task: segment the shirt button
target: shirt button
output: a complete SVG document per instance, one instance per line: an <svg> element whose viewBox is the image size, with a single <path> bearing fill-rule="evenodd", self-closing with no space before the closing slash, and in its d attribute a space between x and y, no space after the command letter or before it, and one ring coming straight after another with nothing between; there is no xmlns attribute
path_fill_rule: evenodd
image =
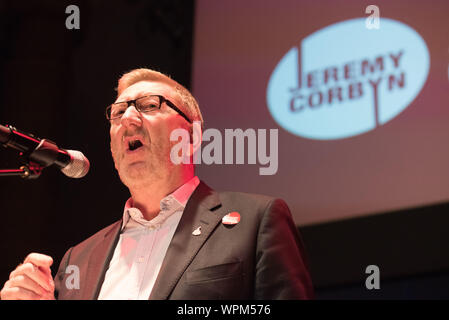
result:
<svg viewBox="0 0 449 320"><path fill-rule="evenodd" d="M140 256L138 259L138 263L142 263L144 260L144 256Z"/></svg>

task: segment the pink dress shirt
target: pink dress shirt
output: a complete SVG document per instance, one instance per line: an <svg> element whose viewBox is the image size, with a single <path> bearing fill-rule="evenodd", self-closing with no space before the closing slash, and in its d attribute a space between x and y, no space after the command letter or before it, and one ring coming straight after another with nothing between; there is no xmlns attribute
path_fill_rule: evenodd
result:
<svg viewBox="0 0 449 320"><path fill-rule="evenodd" d="M98 299L102 300L147 300L150 295L169 245L174 234L188 200L200 182L196 176L160 201L160 213L150 221L144 219L140 210L131 206L133 199L129 198L125 205L121 234L110 263Z"/></svg>

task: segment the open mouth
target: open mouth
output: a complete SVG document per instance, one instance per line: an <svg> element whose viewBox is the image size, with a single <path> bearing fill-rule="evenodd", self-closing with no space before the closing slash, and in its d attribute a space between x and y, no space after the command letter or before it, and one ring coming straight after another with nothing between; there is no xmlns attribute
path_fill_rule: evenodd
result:
<svg viewBox="0 0 449 320"><path fill-rule="evenodd" d="M128 142L128 149L131 151L133 151L138 149L143 146L142 142L139 140L131 140L129 141Z"/></svg>

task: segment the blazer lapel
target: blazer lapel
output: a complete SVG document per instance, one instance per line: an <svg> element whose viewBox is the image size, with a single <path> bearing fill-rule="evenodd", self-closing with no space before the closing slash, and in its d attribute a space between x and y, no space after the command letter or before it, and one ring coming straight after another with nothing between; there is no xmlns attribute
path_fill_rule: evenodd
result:
<svg viewBox="0 0 449 320"><path fill-rule="evenodd" d="M222 217L217 210L221 205L218 194L201 181L197 188L192 195L187 204L185 209L166 254L158 276L149 299L160 300L167 299L184 272L210 234L215 228ZM191 235L196 228L201 227L201 233L198 235Z"/></svg>
<svg viewBox="0 0 449 320"><path fill-rule="evenodd" d="M89 258L88 264L86 274L87 272L84 290L81 294L81 299L86 300L92 300L97 299L108 267L117 243L118 242L122 220L120 220L106 233L102 241L98 243L96 247L92 251L91 255Z"/></svg>

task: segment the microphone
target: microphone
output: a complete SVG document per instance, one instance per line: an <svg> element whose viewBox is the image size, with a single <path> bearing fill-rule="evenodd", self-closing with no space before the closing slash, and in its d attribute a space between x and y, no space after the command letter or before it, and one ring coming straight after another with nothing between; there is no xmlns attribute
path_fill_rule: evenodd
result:
<svg viewBox="0 0 449 320"><path fill-rule="evenodd" d="M0 125L0 142L3 146L13 148L19 151L30 160L44 167L55 165L67 176L71 178L79 178L83 177L88 173L90 166L89 160L79 151L61 149L53 142L47 139L40 139L31 134L22 132L11 126L4 126Z"/></svg>

